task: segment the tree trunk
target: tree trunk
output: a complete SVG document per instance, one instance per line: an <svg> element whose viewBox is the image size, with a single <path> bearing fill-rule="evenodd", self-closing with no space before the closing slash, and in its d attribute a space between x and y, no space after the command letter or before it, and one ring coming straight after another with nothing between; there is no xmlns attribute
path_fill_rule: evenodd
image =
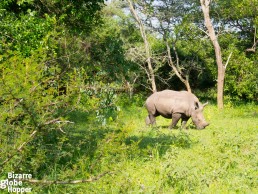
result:
<svg viewBox="0 0 258 194"><path fill-rule="evenodd" d="M223 102L224 81L225 75L225 68L223 64L221 50L218 40L216 36L215 31L212 24L209 13L209 5L211 0L200 0L201 5L204 16L205 25L208 30L208 34L211 40L214 47L216 58L217 67L218 71L217 82L217 104L219 109L222 109L224 105Z"/></svg>
<svg viewBox="0 0 258 194"><path fill-rule="evenodd" d="M151 55L149 43L147 39L147 37L145 31L144 24L143 26L142 22L134 8L133 4L131 0L127 0L127 1L129 5L130 10L133 16L138 24L140 29L141 35L144 41L146 55L147 61L146 59L148 66L148 71L149 75L148 76L150 80L149 81L151 82L152 88L153 93L157 91L155 79L155 74L152 66L151 59Z"/></svg>

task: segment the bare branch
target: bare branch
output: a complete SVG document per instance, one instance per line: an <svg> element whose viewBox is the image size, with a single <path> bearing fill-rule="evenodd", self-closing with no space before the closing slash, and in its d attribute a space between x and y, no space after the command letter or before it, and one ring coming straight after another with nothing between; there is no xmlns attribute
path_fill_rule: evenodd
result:
<svg viewBox="0 0 258 194"><path fill-rule="evenodd" d="M55 123L58 121L60 121L60 118L56 118L58 119L55 119L45 122L44 125L47 125Z"/></svg>
<svg viewBox="0 0 258 194"><path fill-rule="evenodd" d="M152 91L152 88L141 83L140 85L144 87L148 90Z"/></svg>
<svg viewBox="0 0 258 194"><path fill-rule="evenodd" d="M171 56L170 47L167 41L166 42L167 49L168 61L169 65L171 66L176 75L185 85L187 89L187 91L191 92L191 88L189 82L189 80L188 79L184 79L181 73L182 73L174 64Z"/></svg>
<svg viewBox="0 0 258 194"><path fill-rule="evenodd" d="M19 153L22 149L29 141L25 142L24 142L18 147L17 151L19 151ZM34 137L37 132L37 130L34 130L30 135L29 137L30 139Z"/></svg>
<svg viewBox="0 0 258 194"><path fill-rule="evenodd" d="M30 135L28 140L24 142L17 148L16 152L8 157L5 161L0 164L0 167L4 166L5 164L11 160L14 156L18 154L18 152L21 152L25 145L29 143L28 142L32 140L38 131L36 130L34 130Z"/></svg>
<svg viewBox="0 0 258 194"><path fill-rule="evenodd" d="M204 33L209 37L209 36L208 32L204 30L199 27L197 28L202 31Z"/></svg>
<svg viewBox="0 0 258 194"><path fill-rule="evenodd" d="M173 47L172 45L176 58L176 63L177 69L182 76L182 72L180 68L179 67L179 59L177 51L175 46L175 42L173 45Z"/></svg>

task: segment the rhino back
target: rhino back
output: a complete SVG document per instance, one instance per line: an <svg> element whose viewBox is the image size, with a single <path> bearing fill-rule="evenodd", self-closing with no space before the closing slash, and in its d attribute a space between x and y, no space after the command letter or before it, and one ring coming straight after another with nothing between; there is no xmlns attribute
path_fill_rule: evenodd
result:
<svg viewBox="0 0 258 194"><path fill-rule="evenodd" d="M161 115L168 118L171 118L172 113L181 113L187 115L185 116L190 116L191 114L192 109L194 109L194 101L198 100L196 96L192 94L185 91L179 91L181 92L170 90L164 90L164 91L153 93L149 98L149 102L151 102L153 108L154 105L156 110L160 115Z"/></svg>

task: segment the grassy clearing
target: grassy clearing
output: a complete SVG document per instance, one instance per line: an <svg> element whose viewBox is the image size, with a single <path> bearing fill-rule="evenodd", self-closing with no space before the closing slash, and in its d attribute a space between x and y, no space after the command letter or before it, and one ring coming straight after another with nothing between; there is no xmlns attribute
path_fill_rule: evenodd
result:
<svg viewBox="0 0 258 194"><path fill-rule="evenodd" d="M82 179L108 171L113 172L95 182L72 185L53 185L42 188L35 187L33 191L41 193L224 193L258 193L258 132L258 107L252 104L247 106L229 107L222 111L218 111L216 107L212 105L208 106L205 111L205 117L211 123L209 127L203 130L195 130L191 123L189 130L168 130L167 126L172 121L159 117L157 121L157 128L146 127L144 121L146 114L144 107L130 106L121 109L116 120L110 122L108 126L97 125L87 120L88 114L78 112L69 115L76 124L67 129L68 135L62 148L63 162L59 161L57 165L53 165L49 171L51 175L47 179Z"/></svg>

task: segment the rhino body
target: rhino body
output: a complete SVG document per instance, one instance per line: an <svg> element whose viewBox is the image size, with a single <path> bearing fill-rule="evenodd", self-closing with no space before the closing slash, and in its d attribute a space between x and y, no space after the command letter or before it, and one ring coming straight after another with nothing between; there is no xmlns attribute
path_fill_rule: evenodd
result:
<svg viewBox="0 0 258 194"><path fill-rule="evenodd" d="M165 91L156 92L147 98L146 102L146 106L148 113L148 115L145 120L147 125L151 124L152 125L156 124L156 117L160 115L168 119L172 118L172 122L169 128L175 127L179 120L182 119L182 128L184 128L187 121L191 117L193 122L198 129L202 129L209 125L205 120L203 114L203 109L206 104L201 104L198 99L195 95L186 91L182 91L164 90Z"/></svg>

